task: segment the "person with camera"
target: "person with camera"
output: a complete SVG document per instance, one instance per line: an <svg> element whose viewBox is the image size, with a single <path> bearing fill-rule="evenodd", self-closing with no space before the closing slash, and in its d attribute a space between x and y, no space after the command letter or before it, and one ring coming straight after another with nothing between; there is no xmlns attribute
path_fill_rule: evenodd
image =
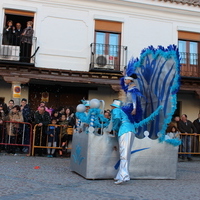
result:
<svg viewBox="0 0 200 200"><path fill-rule="evenodd" d="M7 21L7 25L8 26L4 27L3 32L3 45L12 45L14 44L15 28L13 25L13 21L12 20L8 20L10 21Z"/></svg>
<svg viewBox="0 0 200 200"><path fill-rule="evenodd" d="M33 23L32 21L28 21L27 23L27 27L24 29L22 34L21 35L20 52L20 60L21 62L25 62L29 63L31 58L31 51L33 35L34 31L32 27Z"/></svg>

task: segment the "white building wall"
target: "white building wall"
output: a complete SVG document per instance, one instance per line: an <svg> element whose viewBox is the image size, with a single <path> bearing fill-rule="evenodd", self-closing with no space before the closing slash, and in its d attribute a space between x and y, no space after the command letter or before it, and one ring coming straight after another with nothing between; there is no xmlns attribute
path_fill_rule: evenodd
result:
<svg viewBox="0 0 200 200"><path fill-rule="evenodd" d="M40 48L36 56L36 67L40 67L84 71L88 71L90 62L90 44L94 42L94 19L101 19L119 21L123 23L121 44L128 47L128 60L133 56L138 57L142 49L151 45L156 46L160 45L167 46L170 44L177 44L178 36L178 30L191 31L200 33L200 9L197 7L173 3L147 0L136 0L108 1L104 2L100 0L89 1L85 0L45 0L41 1L37 0L0 0L0 10L2 11L0 15L0 30L2 30L4 22L4 9L17 9L35 12L34 23L34 33L37 38L37 44ZM98 91L89 91L89 99L95 98L104 99L108 106L117 96L111 89L99 87ZM196 115L196 108L199 107L199 101L191 97L190 100L180 97L183 101L183 112L188 114L190 119L194 119ZM11 98L9 86L5 85L4 94L6 98L6 102ZM21 92L23 97L29 96L27 90Z"/></svg>
<svg viewBox="0 0 200 200"><path fill-rule="evenodd" d="M27 10L35 12L34 25L35 35L37 38L37 44L40 48L36 56L36 67L42 67L64 69L70 70L87 71L89 70L90 58L90 45L94 40L94 19L102 19L120 21L123 23L122 38L122 45L128 46L128 59L133 56L138 57L142 49L147 47L150 45L156 46L160 45L167 46L170 44L177 44L177 30L181 30L183 29L188 31L195 30L200 33L200 21L198 16L200 13L200 9L193 6L182 5L163 2L151 1L150 0L136 1L131 0L127 1L112 1L113 5L109 2L103 3L100 1L72 1L68 0L62 1L61 0L55 1L39 1L35 0L31 1L11 0L0 0L0 6L3 12L2 12L0 20L0 27L3 28L4 16L4 8Z"/></svg>

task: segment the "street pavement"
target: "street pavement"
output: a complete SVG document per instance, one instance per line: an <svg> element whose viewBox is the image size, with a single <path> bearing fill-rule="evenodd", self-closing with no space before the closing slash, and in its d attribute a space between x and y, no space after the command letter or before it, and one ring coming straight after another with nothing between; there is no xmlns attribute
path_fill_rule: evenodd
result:
<svg viewBox="0 0 200 200"><path fill-rule="evenodd" d="M121 185L115 185L113 180L88 180L75 173L70 171L70 158L58 158L36 157L28 157L24 155L7 155L3 153L0 153L0 200L61 200L59 199L66 200L200 200L200 157L195 157L193 161L187 162L178 162L177 176L177 180L132 180Z"/></svg>

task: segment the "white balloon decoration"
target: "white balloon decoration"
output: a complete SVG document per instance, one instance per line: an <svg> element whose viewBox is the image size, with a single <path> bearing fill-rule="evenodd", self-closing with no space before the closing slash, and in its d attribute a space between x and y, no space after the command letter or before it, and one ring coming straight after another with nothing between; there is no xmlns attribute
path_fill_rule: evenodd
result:
<svg viewBox="0 0 200 200"><path fill-rule="evenodd" d="M85 112L86 108L84 105L85 104L80 104L76 107L76 111L79 112Z"/></svg>
<svg viewBox="0 0 200 200"><path fill-rule="evenodd" d="M94 99L90 100L90 101L89 105L90 103L90 108L99 108L100 106L100 101L97 99Z"/></svg>

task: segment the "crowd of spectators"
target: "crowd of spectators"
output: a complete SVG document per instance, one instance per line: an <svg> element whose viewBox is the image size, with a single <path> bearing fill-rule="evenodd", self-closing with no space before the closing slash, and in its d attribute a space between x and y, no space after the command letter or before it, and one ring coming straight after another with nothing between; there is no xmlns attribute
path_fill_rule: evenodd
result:
<svg viewBox="0 0 200 200"><path fill-rule="evenodd" d="M179 152L182 152L179 157L183 160L184 160L187 158L188 161L192 161L192 158L190 153L193 151L198 151L200 150L199 138L196 138L198 133L199 135L200 133L200 114L199 112L197 119L196 119L192 122L189 120L186 114L182 114L180 118L180 116L174 116L174 117L171 122L170 122L166 131L166 135L170 138L172 139L177 138L181 139L182 144L181 144L179 148ZM185 152L186 154L183 153ZM192 149L193 146L193 150Z"/></svg>
<svg viewBox="0 0 200 200"><path fill-rule="evenodd" d="M0 102L0 143L4 143L15 144L15 143L28 145L31 141L30 134L30 127L26 124L22 127L19 122L24 122L32 124L33 126L37 124L36 128L35 137L35 146L59 147L58 146L62 148L57 151L53 148L38 148L35 153L40 156L47 155L47 157L52 157L57 155L62 156L68 147L69 142L72 141L73 136L68 134L68 128L76 128L76 121L75 112L72 107L65 107L63 106L57 109L49 109L45 104L45 102L41 102L36 111L32 111L27 103L27 99L23 98L21 101L20 105L15 105L14 100L9 100L8 105L3 102ZM180 117L176 115L169 124L166 133L167 137L172 139L177 138L183 140L179 151L183 152L187 152L187 154L181 154L180 158L184 160L187 158L189 162L192 160L191 155L191 146L195 146L196 150L200 149L199 140L194 140L196 134L200 134L200 112L197 118L192 122L188 119L186 114L184 114ZM9 153L16 153L16 145L7 145L5 150ZM110 119L111 117L110 110L104 110L104 117ZM20 146L19 150L26 153L29 150L27 146ZM3 129L3 122L7 122L5 127ZM193 133L193 138L189 134ZM23 137L21 136L23 131Z"/></svg>
<svg viewBox="0 0 200 200"><path fill-rule="evenodd" d="M68 135L68 128L74 128L76 124L76 120L75 115L73 108L69 107L61 107L58 109L50 109L46 107L45 102L41 102L36 111L32 111L27 103L27 99L23 98L21 101L20 105L15 105L14 101L10 100L7 105L1 101L0 106L0 143L19 144L30 144L31 140L30 135L30 126L28 126L29 123L33 125L33 126L37 124L36 128L35 137L35 145L40 146L48 146L55 147L62 146L62 151L60 151L61 157L66 151L68 144L72 139L72 135ZM46 155L49 157L56 156L55 149L50 149L37 148L36 152L39 156ZM15 154L17 149L15 145L7 145L6 149L7 153L11 153ZM18 149L19 151L27 153L29 149L27 146L19 146ZM5 121L6 126L2 127ZM25 123L18 123L20 122L27 122Z"/></svg>

